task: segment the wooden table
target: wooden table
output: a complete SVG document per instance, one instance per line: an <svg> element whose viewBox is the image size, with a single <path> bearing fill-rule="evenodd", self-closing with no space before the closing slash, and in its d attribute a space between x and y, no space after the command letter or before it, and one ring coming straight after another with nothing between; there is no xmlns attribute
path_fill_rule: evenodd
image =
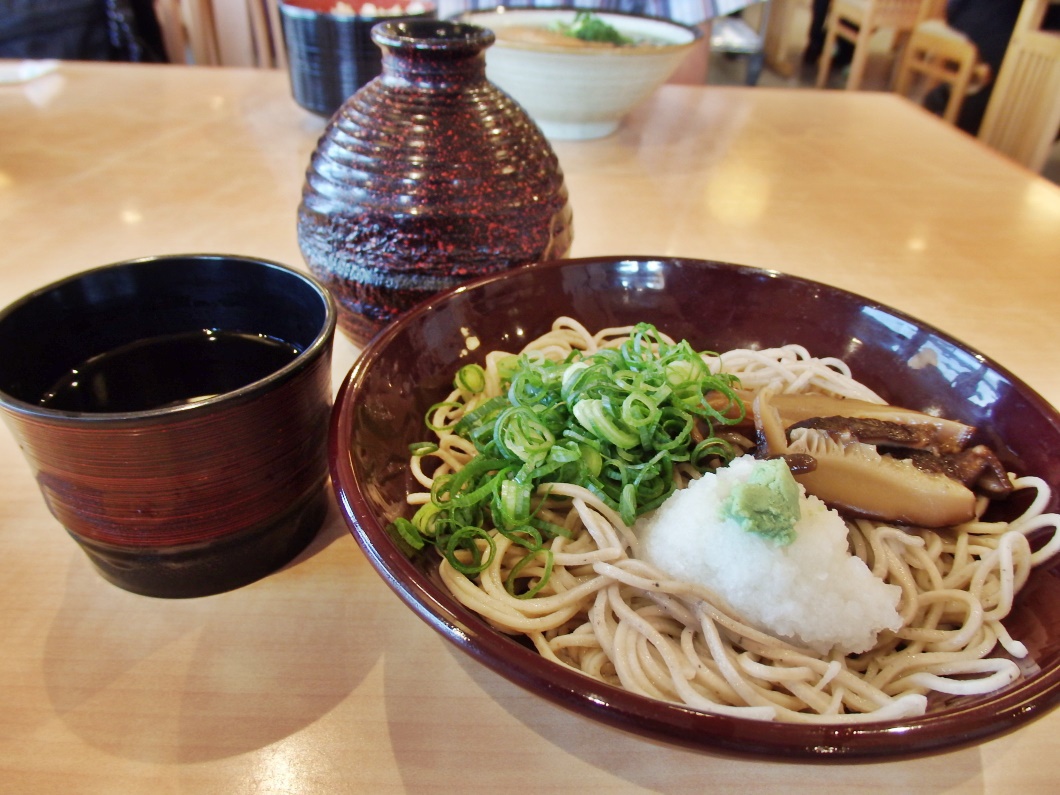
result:
<svg viewBox="0 0 1060 795"><path fill-rule="evenodd" d="M522 691L453 649L403 606L368 565L334 509L317 541L294 564L254 585L215 597L171 602L136 596L106 584L50 516L10 434L0 434L0 791L16 793L337 793L357 791L665 791L822 792L858 789L935 793L1053 792L1060 777L1060 711L979 747L914 761L818 766L739 760L661 747L574 716ZM773 268L855 290L942 327L1010 367L1056 405L1060 399L1060 189L996 155L895 96L869 93L665 86L610 139L557 145L576 212L575 255L648 254L711 258ZM187 67L65 64L58 73L24 85L0 87L0 305L75 270L144 255L183 252L235 252L301 265L294 222L304 168L324 124L292 103L284 73ZM336 346L335 385L355 359L354 346L340 338Z"/></svg>

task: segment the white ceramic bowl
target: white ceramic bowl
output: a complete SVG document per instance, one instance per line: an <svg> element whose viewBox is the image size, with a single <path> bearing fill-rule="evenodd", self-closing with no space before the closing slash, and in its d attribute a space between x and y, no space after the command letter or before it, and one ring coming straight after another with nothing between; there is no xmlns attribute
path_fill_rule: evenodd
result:
<svg viewBox="0 0 1060 795"><path fill-rule="evenodd" d="M617 130L622 118L672 75L702 35L698 29L666 20L624 13L593 12L627 37L663 42L616 47L573 46L542 41L516 40L511 28L536 28L546 30L556 22L572 23L577 9L499 9L465 13L459 19L492 30L496 35L496 42L486 53L487 77L521 104L550 139L585 139L603 137Z"/></svg>

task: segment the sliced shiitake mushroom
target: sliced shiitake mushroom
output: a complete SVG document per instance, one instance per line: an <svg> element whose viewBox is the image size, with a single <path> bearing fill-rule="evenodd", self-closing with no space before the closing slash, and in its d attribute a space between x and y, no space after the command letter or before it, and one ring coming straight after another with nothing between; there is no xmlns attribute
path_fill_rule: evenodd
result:
<svg viewBox="0 0 1060 795"><path fill-rule="evenodd" d="M866 420L865 429L886 427L877 423L888 423L905 428L906 446L941 453L959 452L967 446L975 431L973 427L959 422L904 408L849 398L843 398L814 393L774 394L769 397L769 403L776 413L777 422L785 429L812 421L833 417ZM758 400L748 400L750 407L750 420L758 426Z"/></svg>
<svg viewBox="0 0 1060 795"><path fill-rule="evenodd" d="M975 516L976 496L967 486L945 474L920 468L909 459L900 459L881 453L872 445L863 443L848 432L800 428L793 430L785 455L804 454L815 458L816 466L812 471L799 474L796 478L807 490L837 510L855 516L932 528L948 526L972 520Z"/></svg>
<svg viewBox="0 0 1060 795"><path fill-rule="evenodd" d="M972 520L976 512L975 487L994 497L1003 496L1011 489L1006 471L993 452L984 446L962 449L975 430L967 425L904 409L818 395L777 395L764 391L755 396L751 410L758 438L758 454L763 457L781 456L803 462L810 456L815 463L792 471L808 492L849 515L927 527L940 527ZM855 418L834 413L840 409L853 411Z"/></svg>

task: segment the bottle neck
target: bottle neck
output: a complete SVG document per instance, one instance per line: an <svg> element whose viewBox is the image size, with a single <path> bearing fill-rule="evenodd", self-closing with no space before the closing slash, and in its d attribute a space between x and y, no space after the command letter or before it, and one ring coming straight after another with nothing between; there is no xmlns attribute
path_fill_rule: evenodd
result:
<svg viewBox="0 0 1060 795"><path fill-rule="evenodd" d="M382 49L382 80L387 85L447 90L485 80L485 51L495 41L492 31L468 24L433 20L415 20L397 23L382 23L372 29L372 40Z"/></svg>

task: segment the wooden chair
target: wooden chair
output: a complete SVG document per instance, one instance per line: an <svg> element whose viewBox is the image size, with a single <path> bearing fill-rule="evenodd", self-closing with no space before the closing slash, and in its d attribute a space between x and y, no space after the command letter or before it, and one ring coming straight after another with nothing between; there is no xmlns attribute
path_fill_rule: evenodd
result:
<svg viewBox="0 0 1060 795"><path fill-rule="evenodd" d="M212 14L212 8L208 0L154 0L154 8L162 33L167 57L170 62L180 64L191 63L203 65L213 65L219 63L219 55Z"/></svg>
<svg viewBox="0 0 1060 795"><path fill-rule="evenodd" d="M170 63L186 63L188 58L188 41L187 32L179 0L154 0L153 7L161 31L166 57Z"/></svg>
<svg viewBox="0 0 1060 795"><path fill-rule="evenodd" d="M955 124L965 98L970 91L980 88L991 79L990 65L980 62L977 47L962 33L952 28L940 19L930 19L919 23L913 31L904 49L894 88L895 92L908 97L915 89L920 97L938 85L947 84L951 90L942 118L951 124Z"/></svg>
<svg viewBox="0 0 1060 795"><path fill-rule="evenodd" d="M287 66L277 0L154 0L155 11L161 28L168 58L172 63L190 63L199 65L248 66L269 68Z"/></svg>
<svg viewBox="0 0 1060 795"><path fill-rule="evenodd" d="M1025 0L994 86L978 136L985 143L1034 171L1042 171L1060 129L1060 32L1041 30L1047 7L1059 0Z"/></svg>
<svg viewBox="0 0 1060 795"><path fill-rule="evenodd" d="M845 89L854 90L860 87L869 55L870 39L878 30L887 29L894 31L897 42L902 43L928 11L936 6L934 0L833 0L828 17L826 37L817 77L817 87L822 88L826 85L831 68L835 46L838 39L843 39L853 44L855 48Z"/></svg>
<svg viewBox="0 0 1060 795"><path fill-rule="evenodd" d="M796 20L802 14L810 14L810 0L771 0L769 13L763 38L763 52L765 64L774 72L784 77L791 77L797 70L794 60L793 45L798 38ZM804 38L797 42L804 46Z"/></svg>

